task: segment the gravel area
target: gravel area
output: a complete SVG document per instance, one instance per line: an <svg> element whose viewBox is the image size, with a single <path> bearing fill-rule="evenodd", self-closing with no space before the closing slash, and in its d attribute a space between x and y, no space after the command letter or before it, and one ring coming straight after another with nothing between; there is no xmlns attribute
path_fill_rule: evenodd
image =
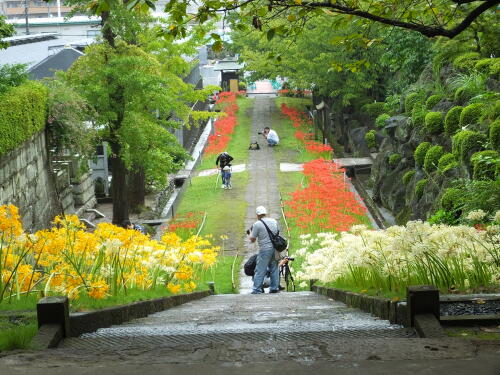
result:
<svg viewBox="0 0 500 375"><path fill-rule="evenodd" d="M478 299L468 302L457 302L445 303L441 302L440 307L440 313L442 316L461 315L487 315L500 314L500 300L487 300Z"/></svg>

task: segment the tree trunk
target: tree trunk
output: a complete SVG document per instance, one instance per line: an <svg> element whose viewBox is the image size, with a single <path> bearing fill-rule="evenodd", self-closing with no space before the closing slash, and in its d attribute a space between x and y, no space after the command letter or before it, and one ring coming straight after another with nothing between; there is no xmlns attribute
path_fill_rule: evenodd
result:
<svg viewBox="0 0 500 375"><path fill-rule="evenodd" d="M110 142L112 153L112 186L113 212L113 216L112 223L116 225L122 225L123 221L129 218L129 200L128 177L129 172L120 156L120 145L114 142Z"/></svg>
<svg viewBox="0 0 500 375"><path fill-rule="evenodd" d="M130 209L132 212L139 213L141 207L143 207L145 203L145 173L143 168L141 167L130 173L129 178L129 195Z"/></svg>

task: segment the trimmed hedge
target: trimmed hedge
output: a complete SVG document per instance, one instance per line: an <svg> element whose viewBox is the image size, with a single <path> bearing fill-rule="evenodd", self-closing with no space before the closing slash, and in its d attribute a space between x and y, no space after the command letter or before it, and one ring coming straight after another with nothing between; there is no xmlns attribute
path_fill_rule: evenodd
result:
<svg viewBox="0 0 500 375"><path fill-rule="evenodd" d="M419 199L422 197L424 189L428 182L428 180L426 179L422 179L417 182L415 186L415 196Z"/></svg>
<svg viewBox="0 0 500 375"><path fill-rule="evenodd" d="M437 145L429 148L425 155L424 162L424 170L429 173L435 170L437 167L439 160L443 154L443 147L441 146Z"/></svg>
<svg viewBox="0 0 500 375"><path fill-rule="evenodd" d="M390 118L391 117L389 114L383 113L377 117L375 121L375 126L376 124L377 128L381 128L385 127L386 120Z"/></svg>
<svg viewBox="0 0 500 375"><path fill-rule="evenodd" d="M42 130L46 126L47 104L47 88L40 83L32 81L29 81L21 85L10 89L0 96L0 156L16 148L36 133Z"/></svg>
<svg viewBox="0 0 500 375"><path fill-rule="evenodd" d="M423 142L419 144L415 150L414 155L415 162L417 166L422 166L424 162L425 156L428 150L431 146L430 142Z"/></svg>
<svg viewBox="0 0 500 375"><path fill-rule="evenodd" d="M455 106L448 111L445 117L444 124L444 129L445 133L451 136L455 134L458 129L460 128L459 123L460 125L460 115L464 107L460 106Z"/></svg>
<svg viewBox="0 0 500 375"><path fill-rule="evenodd" d="M417 103L421 105L424 101L423 93L419 92L415 93L412 93L405 97L405 112L407 113L411 113L414 107Z"/></svg>
<svg viewBox="0 0 500 375"><path fill-rule="evenodd" d="M467 52L460 55L453 60L453 66L458 69L467 70L468 70L472 69L475 65L477 60L481 57L479 53L477 52Z"/></svg>
<svg viewBox="0 0 500 375"><path fill-rule="evenodd" d="M473 151L477 151L481 150L486 142L486 138L483 134L473 131L465 130L457 133L452 139L452 151L460 161L467 162L467 156Z"/></svg>
<svg viewBox="0 0 500 375"><path fill-rule="evenodd" d="M369 103L362 106L362 110L371 118L375 118L379 116L380 114L384 113L384 107L385 103L383 102L376 102L372 103Z"/></svg>
<svg viewBox="0 0 500 375"><path fill-rule="evenodd" d="M491 145L493 149L500 152L500 119L498 119L491 123L489 133L489 138Z"/></svg>
<svg viewBox="0 0 500 375"><path fill-rule="evenodd" d="M412 124L413 126L424 127L425 123L425 117L427 113L427 111L424 107L419 104L414 107L411 114L411 118Z"/></svg>
<svg viewBox="0 0 500 375"><path fill-rule="evenodd" d="M428 110L432 110L434 106L435 106L440 102L443 97L442 95L431 95L426 101L425 105Z"/></svg>
<svg viewBox="0 0 500 375"><path fill-rule="evenodd" d="M488 75L493 76L498 79L500 75L500 58L484 58L486 59L481 59L475 63L475 69L480 72L484 73Z"/></svg>
<svg viewBox="0 0 500 375"><path fill-rule="evenodd" d="M371 130L367 132L364 137L368 147L370 148L374 148L377 147L376 142L376 134L375 130Z"/></svg>
<svg viewBox="0 0 500 375"><path fill-rule="evenodd" d="M446 153L439 158L438 165L438 170L442 173L443 173L453 168L458 167L458 161L456 160L456 156L452 153Z"/></svg>
<svg viewBox="0 0 500 375"><path fill-rule="evenodd" d="M461 189L453 188L449 188L444 191L444 192L442 196L441 195L440 204L441 208L447 211L452 211L456 209L462 202L461 201L463 196L463 192Z"/></svg>
<svg viewBox="0 0 500 375"><path fill-rule="evenodd" d="M402 158L401 154L395 153L394 153L389 156L389 165L393 167L394 167L397 165L398 165Z"/></svg>
<svg viewBox="0 0 500 375"><path fill-rule="evenodd" d="M500 157L499 153L493 150L487 150L483 151L477 152L471 156L471 163L473 171L473 180L494 180L500 171Z"/></svg>
<svg viewBox="0 0 500 375"><path fill-rule="evenodd" d="M410 181L416 173L416 171L414 170L408 170L402 177L402 181L403 185L407 186L408 185Z"/></svg>
<svg viewBox="0 0 500 375"><path fill-rule="evenodd" d="M430 112L425 115L425 124L426 132L430 134L437 134L443 131L443 117L441 112Z"/></svg>
<svg viewBox="0 0 500 375"><path fill-rule="evenodd" d="M480 117L484 106L484 104L480 103L476 103L467 106L463 109L460 115L460 126L473 125L477 123L478 123Z"/></svg>

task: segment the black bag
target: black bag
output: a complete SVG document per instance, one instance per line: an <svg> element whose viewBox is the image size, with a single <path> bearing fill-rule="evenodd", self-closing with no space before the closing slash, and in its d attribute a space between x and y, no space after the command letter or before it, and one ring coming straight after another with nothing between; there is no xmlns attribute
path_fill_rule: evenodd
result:
<svg viewBox="0 0 500 375"><path fill-rule="evenodd" d="M260 150L260 146L259 146L258 142L252 142L249 147L249 150Z"/></svg>
<svg viewBox="0 0 500 375"><path fill-rule="evenodd" d="M267 231L271 241L276 251L281 252L287 249L287 241L286 239L279 235L279 231L275 234L274 235L262 219L260 219L260 220L264 225Z"/></svg>
<svg viewBox="0 0 500 375"><path fill-rule="evenodd" d="M257 258L257 254L256 254L254 255L253 255L248 259L244 265L244 271L245 275L250 276L254 276L255 272Z"/></svg>

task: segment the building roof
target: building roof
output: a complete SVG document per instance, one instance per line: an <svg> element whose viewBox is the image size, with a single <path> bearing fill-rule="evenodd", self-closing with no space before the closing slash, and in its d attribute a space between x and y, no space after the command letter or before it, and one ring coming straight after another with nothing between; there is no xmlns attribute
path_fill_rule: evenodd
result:
<svg viewBox="0 0 500 375"><path fill-rule="evenodd" d="M65 71L71 66L76 59L83 55L83 53L73 48L69 47L66 47L61 50L55 54L47 57L43 60L29 69L29 73L32 79L40 80L40 79L53 77L56 71L60 70Z"/></svg>
<svg viewBox="0 0 500 375"><path fill-rule="evenodd" d="M239 64L236 60L232 60L226 59L217 62L214 67L213 70L218 71L235 71L239 70L243 68L243 64Z"/></svg>

